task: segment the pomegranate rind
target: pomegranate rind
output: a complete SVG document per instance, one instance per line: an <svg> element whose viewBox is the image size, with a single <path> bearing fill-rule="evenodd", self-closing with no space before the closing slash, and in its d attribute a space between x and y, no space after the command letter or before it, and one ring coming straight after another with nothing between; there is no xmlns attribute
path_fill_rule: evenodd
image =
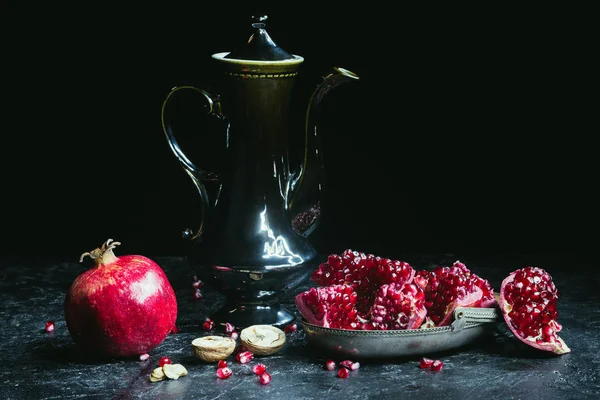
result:
<svg viewBox="0 0 600 400"><path fill-rule="evenodd" d="M500 303L499 305L506 323L513 335L522 342L532 347L543 351L547 351L559 355L565 354L571 352L570 348L567 345L557 334L555 342L540 342L538 339L542 338L543 325L548 325L553 328L554 332L559 332L562 328L560 324L555 320L551 320L548 324L542 324L542 328L539 329L539 334L534 337L524 337L519 334L518 330L514 325L511 317L511 313L513 310L513 305L507 298L506 293L508 285L514 281L516 274L520 271L524 271L531 267L528 267L513 271L509 276L504 279L501 285L499 299ZM540 270L547 274L548 273L540 268Z"/></svg>

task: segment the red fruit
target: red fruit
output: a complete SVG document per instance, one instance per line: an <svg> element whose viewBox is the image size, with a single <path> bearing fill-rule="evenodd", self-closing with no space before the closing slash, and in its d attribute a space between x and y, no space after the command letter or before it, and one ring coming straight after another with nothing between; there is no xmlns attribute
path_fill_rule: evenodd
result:
<svg viewBox="0 0 600 400"><path fill-rule="evenodd" d="M179 332L179 330L177 326L175 325L174 325L171 331L172 334L178 334Z"/></svg>
<svg viewBox="0 0 600 400"><path fill-rule="evenodd" d="M261 374L259 380L262 385L266 385L270 383L271 379L271 375L266 372L265 372Z"/></svg>
<svg viewBox="0 0 600 400"><path fill-rule="evenodd" d="M336 368L336 364L335 361L331 360L327 360L325 364L325 368L330 371L335 369Z"/></svg>
<svg viewBox="0 0 600 400"><path fill-rule="evenodd" d="M443 362L439 360L436 360L432 362L431 367L430 367L432 371L440 371L443 367Z"/></svg>
<svg viewBox="0 0 600 400"><path fill-rule="evenodd" d="M239 336L239 334L235 331L234 331L229 334L230 338L234 339L232 340L237 340Z"/></svg>
<svg viewBox="0 0 600 400"><path fill-rule="evenodd" d="M418 329L421 325L427 313L425 306L425 294L421 288L411 283L405 283L401 285L392 283L388 285L382 285L376 293L373 305L370 312L370 319L369 324L376 330L395 330Z"/></svg>
<svg viewBox="0 0 600 400"><path fill-rule="evenodd" d="M258 375L262 375L265 371L266 373L266 366L263 364L257 364L252 367L252 371L256 374Z"/></svg>
<svg viewBox="0 0 600 400"><path fill-rule="evenodd" d="M434 360L426 358L422 358L420 361L420 368L423 369L427 369L431 368L432 363L433 365Z"/></svg>
<svg viewBox="0 0 600 400"><path fill-rule="evenodd" d="M216 374L220 379L225 379L229 378L232 374L232 370L228 367L220 367L222 368L218 368Z"/></svg>
<svg viewBox="0 0 600 400"><path fill-rule="evenodd" d="M346 329L360 329L361 324L358 318L358 313L355 306L357 298L357 294L351 286L347 285L332 285L332 286L313 288L299 294L295 298L295 302L301 315L310 323L316 325L326 327Z"/></svg>
<svg viewBox="0 0 600 400"><path fill-rule="evenodd" d="M194 289L193 299L196 300L202 300L203 298L203 296L201 291L198 287L198 289Z"/></svg>
<svg viewBox="0 0 600 400"><path fill-rule="evenodd" d="M494 307L497 303L495 298L493 289L490 284L487 280L480 277L470 271L464 264L457 260L453 265L453 267L458 267L462 269L465 274L475 285L481 289L483 293L482 298L480 302L475 304L474 307L481 307L483 308Z"/></svg>
<svg viewBox="0 0 600 400"><path fill-rule="evenodd" d="M446 267L438 266L432 271L421 271L417 272L414 278L414 283L423 289L425 293L425 305L427 312L427 316L435 326L445 326L450 324L452 320L454 310L458 307L474 307L482 303L483 292L470 277L470 272L462 265L456 263L451 267Z"/></svg>
<svg viewBox="0 0 600 400"><path fill-rule="evenodd" d="M164 356L159 359L158 364L160 367L164 366L166 364L171 364L172 362L169 357Z"/></svg>
<svg viewBox="0 0 600 400"><path fill-rule="evenodd" d="M225 332L229 334L230 333L234 332L236 328L235 327L235 326L228 322L226 323L225 324Z"/></svg>
<svg viewBox="0 0 600 400"><path fill-rule="evenodd" d="M54 321L50 320L45 323L45 332L50 333L54 331L55 330L55 326Z"/></svg>
<svg viewBox="0 0 600 400"><path fill-rule="evenodd" d="M341 378L347 378L349 375L349 370L347 368L343 367L338 370L338 377Z"/></svg>
<svg viewBox="0 0 600 400"><path fill-rule="evenodd" d="M249 351L245 351L238 353L236 356L237 361L242 364L244 364L250 362L253 358L253 353Z"/></svg>
<svg viewBox="0 0 600 400"><path fill-rule="evenodd" d="M284 332L287 333L291 333L296 332L297 328L297 325L294 323L293 323L286 326L285 325Z"/></svg>
<svg viewBox="0 0 600 400"><path fill-rule="evenodd" d="M150 355L146 353L147 354L143 354L139 356L139 360L141 361L145 361L149 359L150 357Z"/></svg>
<svg viewBox="0 0 600 400"><path fill-rule="evenodd" d="M411 282L415 273L414 269L406 262L384 258L347 249L340 255L332 254L328 257L328 261L319 265L318 269L311 276L312 280L320 286L328 286L336 284L344 284L352 286L359 296L360 300L357 306L358 311L364 315L368 312L372 296L381 285L393 283L402 284L406 282Z"/></svg>
<svg viewBox="0 0 600 400"><path fill-rule="evenodd" d="M164 272L152 259L139 255L114 256L113 249L121 243L109 239L98 249L82 254L80 262L88 255L95 261L96 266L78 276L68 290L65 301L65 316L67 327L74 341L86 350L90 350L97 354L116 357L123 357L148 353L164 341L175 324L177 313L177 304L174 291Z"/></svg>
<svg viewBox="0 0 600 400"><path fill-rule="evenodd" d="M503 281L500 290L500 306L505 320L512 333L521 341L535 348L557 354L562 354L570 352L569 348L557 333L563 328L557 321L557 309L558 291L550 275L541 268L528 266L528 267L514 271Z"/></svg>
<svg viewBox="0 0 600 400"><path fill-rule="evenodd" d="M220 360L218 363L217 367L219 368L223 368L228 366L228 363L224 360Z"/></svg>
<svg viewBox="0 0 600 400"><path fill-rule="evenodd" d="M209 331L213 330L215 325L213 320L209 319L211 318L206 317L203 323L203 330L208 332Z"/></svg>

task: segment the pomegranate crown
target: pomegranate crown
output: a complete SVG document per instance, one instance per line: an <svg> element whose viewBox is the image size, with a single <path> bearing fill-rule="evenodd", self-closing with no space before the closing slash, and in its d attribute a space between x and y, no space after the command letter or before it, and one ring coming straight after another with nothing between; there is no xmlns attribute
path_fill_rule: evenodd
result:
<svg viewBox="0 0 600 400"><path fill-rule="evenodd" d="M80 256L79 263L83 262L84 258L88 256L94 260L98 264L105 264L114 261L116 258L112 250L122 243L117 242L110 238L99 248L97 248L89 252L85 252Z"/></svg>

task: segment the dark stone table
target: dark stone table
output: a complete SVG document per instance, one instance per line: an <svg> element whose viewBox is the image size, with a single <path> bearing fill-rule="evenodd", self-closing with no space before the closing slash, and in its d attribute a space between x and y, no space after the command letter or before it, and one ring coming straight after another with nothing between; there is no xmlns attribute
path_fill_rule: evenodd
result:
<svg viewBox="0 0 600 400"><path fill-rule="evenodd" d="M179 307L178 334L172 334L143 361L136 359L98 361L86 358L71 340L64 322L63 303L68 284L87 268L76 260L11 257L0 258L0 293L1 315L0 368L1 398L6 399L147 399L241 399L250 398L339 399L387 398L444 399L488 398L515 399L600 399L600 309L600 272L591 261L562 254L552 255L532 255L444 256L405 256L415 268L426 268L460 259L474 272L488 279L497 290L503 277L513 270L531 264L545 268L552 274L561 294L559 302L559 320L563 325L562 336L572 350L570 354L553 356L533 350L514 339L507 331L503 322L498 322L488 336L459 350L431 356L444 360L445 368L438 373L419 369L418 358L366 361L346 379L338 379L336 372L322 369L326 355L309 345L300 323L298 331L288 337L288 341L280 354L260 359L272 374L272 382L265 386L260 385L249 364L242 365L232 362L234 375L226 380L218 380L215 365L200 363L192 354L190 341L204 334L200 326L205 316L224 303L223 296L209 288L204 288L204 301L193 301L191 283L194 272L182 257L155 257L156 261L164 268L177 294ZM149 382L149 375L163 354L185 366L190 374L179 379L154 383ZM285 301L293 311L292 295L311 286L311 281L287 294ZM51 335L42 331L46 320L56 320L56 329Z"/></svg>

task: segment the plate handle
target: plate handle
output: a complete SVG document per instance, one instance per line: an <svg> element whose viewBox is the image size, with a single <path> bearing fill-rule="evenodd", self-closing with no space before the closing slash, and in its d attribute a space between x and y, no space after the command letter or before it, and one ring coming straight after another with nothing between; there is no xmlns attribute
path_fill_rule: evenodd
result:
<svg viewBox="0 0 600 400"><path fill-rule="evenodd" d="M457 307L454 311L454 320L451 325L453 332L458 332L465 328L467 323L494 323L498 317L498 308L491 308Z"/></svg>

